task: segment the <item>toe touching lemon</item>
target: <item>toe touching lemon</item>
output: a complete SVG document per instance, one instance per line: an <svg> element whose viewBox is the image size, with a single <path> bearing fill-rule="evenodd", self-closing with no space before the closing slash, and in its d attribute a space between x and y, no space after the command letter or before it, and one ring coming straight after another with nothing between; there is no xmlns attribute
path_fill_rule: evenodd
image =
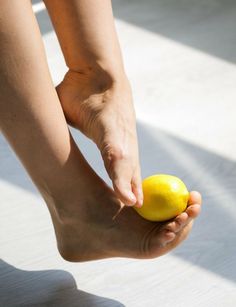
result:
<svg viewBox="0 0 236 307"><path fill-rule="evenodd" d="M175 217L186 209L189 198L189 193L184 183L177 177L170 175L163 174L159 174L148 177L143 180L143 189L144 199L143 206L140 208L134 207L135 210L144 218L151 221L165 221Z"/></svg>

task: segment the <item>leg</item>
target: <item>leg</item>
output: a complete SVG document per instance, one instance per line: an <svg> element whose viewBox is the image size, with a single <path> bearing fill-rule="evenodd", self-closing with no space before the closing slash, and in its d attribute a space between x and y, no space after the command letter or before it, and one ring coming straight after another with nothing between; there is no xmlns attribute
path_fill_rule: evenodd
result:
<svg viewBox="0 0 236 307"><path fill-rule="evenodd" d="M125 74L119 45L115 29L110 0L100 0L96 1L90 0L60 0L45 0L45 2L57 33L67 65L69 69L63 81L57 88L58 94L65 114L69 123L78 128L89 137L94 140L101 152L105 166L112 181L117 196L127 205L134 205L141 206L143 197L142 192L135 118L135 114L132 101L132 95L129 83Z"/></svg>
<svg viewBox="0 0 236 307"><path fill-rule="evenodd" d="M121 211L121 205L110 188L94 173L79 151L69 133L64 116L49 74L39 30L32 12L30 1L23 1L14 0L1 2L0 9L0 128L22 162L44 198L50 211L55 230L59 251L65 259L73 261L82 261L116 256L142 258L155 257L167 252L181 242L191 229L191 220L198 215L200 199L198 194L192 194L191 200L192 204L187 211L170 223L162 224L145 221L131 208L125 208Z"/></svg>

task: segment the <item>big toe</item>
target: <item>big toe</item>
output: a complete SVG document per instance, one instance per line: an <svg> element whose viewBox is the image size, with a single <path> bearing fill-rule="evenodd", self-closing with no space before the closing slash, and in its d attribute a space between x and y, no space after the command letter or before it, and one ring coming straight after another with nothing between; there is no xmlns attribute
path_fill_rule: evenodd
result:
<svg viewBox="0 0 236 307"><path fill-rule="evenodd" d="M128 163L127 162L123 163L123 161L118 161L115 166L115 175L113 179L113 183L115 192L116 192L118 197L127 205L134 205L137 207L141 207L143 203L143 195L141 175L139 166L137 166L135 171L133 171L133 167Z"/></svg>
<svg viewBox="0 0 236 307"><path fill-rule="evenodd" d="M113 184L114 190L117 196L125 205L132 206L137 203L137 194L135 188L133 190L132 179L134 172L134 164L131 158L123 154L123 150L118 147L109 145L111 146L107 146L101 151L105 166L110 178L111 178Z"/></svg>
<svg viewBox="0 0 236 307"><path fill-rule="evenodd" d="M117 196L125 205L129 206L133 206L137 201L137 199L135 195L132 190L132 187L130 182L130 178L128 177L123 176L118 173L116 177L112 180L113 182L113 184L114 190Z"/></svg>

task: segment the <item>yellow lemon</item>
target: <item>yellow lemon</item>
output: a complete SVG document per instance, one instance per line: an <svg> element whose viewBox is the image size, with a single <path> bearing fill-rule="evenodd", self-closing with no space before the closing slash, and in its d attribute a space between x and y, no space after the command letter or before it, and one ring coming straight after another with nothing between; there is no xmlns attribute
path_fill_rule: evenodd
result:
<svg viewBox="0 0 236 307"><path fill-rule="evenodd" d="M149 177L143 180L143 188L144 198L143 207L139 208L134 207L135 210L144 218L151 221L165 221L173 218L178 215L186 209L189 197L189 193L184 183L177 177L169 175L163 174L157 174Z"/></svg>

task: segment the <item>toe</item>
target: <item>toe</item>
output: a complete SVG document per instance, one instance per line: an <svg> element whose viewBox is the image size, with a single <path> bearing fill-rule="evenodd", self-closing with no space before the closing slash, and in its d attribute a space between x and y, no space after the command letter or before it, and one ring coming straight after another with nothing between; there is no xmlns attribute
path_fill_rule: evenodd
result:
<svg viewBox="0 0 236 307"><path fill-rule="evenodd" d="M123 149L116 145L110 144L105 146L101 151L105 166L110 178L111 178L115 192L117 196L125 205L132 206L137 202L137 200L132 188L131 182L133 174L133 165L131 160L130 162L130 158Z"/></svg>
<svg viewBox="0 0 236 307"><path fill-rule="evenodd" d="M120 177L113 180L113 185L115 192L117 196L124 204L128 206L132 206L135 204L137 200L135 194L133 193L131 185L127 179L121 176Z"/></svg>
<svg viewBox="0 0 236 307"><path fill-rule="evenodd" d="M186 210L186 212L191 219L195 218L199 215L201 210L201 206L199 204L195 204L193 205L189 205Z"/></svg>
<svg viewBox="0 0 236 307"><path fill-rule="evenodd" d="M158 250L158 248L163 247L167 244L173 241L176 237L176 233L170 230L166 229L162 229L161 231L156 234L156 235L151 238L150 244L151 250Z"/></svg>
<svg viewBox="0 0 236 307"><path fill-rule="evenodd" d="M173 231L169 231L167 230L162 232L164 233L162 235L161 233L160 240L163 242L160 242L164 245L168 243L169 243L175 239L176 235Z"/></svg>
<svg viewBox="0 0 236 307"><path fill-rule="evenodd" d="M170 241L168 245L171 245L171 248L175 248L177 246L187 238L192 228L193 224L193 220L192 220L184 226L179 232L175 234L175 236L174 240Z"/></svg>
<svg viewBox="0 0 236 307"><path fill-rule="evenodd" d="M172 221L168 223L164 228L175 233L179 232L188 222L189 217L187 213L185 212L183 212Z"/></svg>
<svg viewBox="0 0 236 307"><path fill-rule="evenodd" d="M163 229L157 236L152 238L150 246L150 256L151 258L160 256L164 254L170 250L175 241L177 236L176 233L173 232L165 229Z"/></svg>
<svg viewBox="0 0 236 307"><path fill-rule="evenodd" d="M200 193L196 191L191 191L193 192L190 192L189 198L188 205L199 204L200 206L202 202L202 198Z"/></svg>
<svg viewBox="0 0 236 307"><path fill-rule="evenodd" d="M137 201L136 202L135 206L137 207L141 207L143 203L143 196L142 183L140 171L137 171L134 176L132 180L131 186L132 184L132 190L135 196Z"/></svg>
<svg viewBox="0 0 236 307"><path fill-rule="evenodd" d="M188 206L185 212L186 212L191 219L196 218L199 214L201 210L201 208L202 198L200 193L196 191L192 191L191 193L190 191L190 198L189 196Z"/></svg>

